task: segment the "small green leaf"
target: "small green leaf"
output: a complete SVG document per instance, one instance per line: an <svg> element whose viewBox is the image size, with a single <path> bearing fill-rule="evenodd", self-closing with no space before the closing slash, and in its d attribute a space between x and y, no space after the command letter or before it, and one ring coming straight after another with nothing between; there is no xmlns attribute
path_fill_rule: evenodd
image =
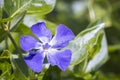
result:
<svg viewBox="0 0 120 80"><path fill-rule="evenodd" d="M108 60L108 52L107 48L108 50L107 45L105 34L102 39L101 46L101 47L99 51L93 58L94 59L91 59L88 63L87 67L86 68L86 72L89 72L97 69Z"/></svg>
<svg viewBox="0 0 120 80"><path fill-rule="evenodd" d="M71 65L77 65L78 64L86 58L89 54L89 52L88 52L93 46L97 44L98 43L96 43L101 33L101 31L105 25L103 24L105 23L100 23L102 24L99 24L93 27L89 28L84 31L83 31L79 34L78 34L74 40L70 42L69 46L66 47L71 50L72 50L72 52L73 54L72 53Z"/></svg>

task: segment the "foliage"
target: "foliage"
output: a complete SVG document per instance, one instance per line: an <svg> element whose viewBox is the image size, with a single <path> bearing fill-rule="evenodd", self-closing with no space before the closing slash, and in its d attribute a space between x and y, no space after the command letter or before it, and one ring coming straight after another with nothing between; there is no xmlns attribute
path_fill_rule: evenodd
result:
<svg viewBox="0 0 120 80"><path fill-rule="evenodd" d="M119 67L120 67L119 61L120 61L120 41L120 37L119 30L120 32L119 16L120 11L119 13L120 6L119 5L120 1L118 0L64 0L0 0L0 80L108 80L106 79L113 80L119 80L120 71ZM70 49L72 52L72 57L71 62L67 70L63 72L56 66L51 66L51 64L48 68L48 64L43 63L45 64L44 65L42 72L38 73L33 72L25 63L23 59L25 54L26 56L28 52L24 52L20 47L20 43L19 42L20 36L25 35L32 35L34 36L30 29L31 26L36 23L43 21L44 21L49 29L51 30L53 35L55 34L56 24L61 23L67 25L73 31L76 36L75 39L70 42L68 46L63 49Z"/></svg>

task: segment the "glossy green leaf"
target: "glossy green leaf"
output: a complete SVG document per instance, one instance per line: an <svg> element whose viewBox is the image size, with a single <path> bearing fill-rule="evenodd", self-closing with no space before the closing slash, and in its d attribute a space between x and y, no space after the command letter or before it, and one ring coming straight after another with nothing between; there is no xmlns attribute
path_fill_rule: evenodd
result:
<svg viewBox="0 0 120 80"><path fill-rule="evenodd" d="M2 19L0 19L0 22L6 22L12 20L14 17L28 9L29 6L32 0L30 0L26 2L25 1L27 0L4 0L4 9L3 7L4 12L2 17L4 18Z"/></svg>
<svg viewBox="0 0 120 80"><path fill-rule="evenodd" d="M52 11L55 5L56 1L57 0L32 0L32 2L27 12L28 14L32 14L35 13L33 14L38 13L40 15L46 14ZM28 1L30 0L26 0L26 2Z"/></svg>
<svg viewBox="0 0 120 80"><path fill-rule="evenodd" d="M30 0L26 2L26 0L4 0L4 10L6 11L7 15L13 17L22 12L26 10L27 10L27 9L29 6L32 0Z"/></svg>
<svg viewBox="0 0 120 80"><path fill-rule="evenodd" d="M107 45L105 34L102 39L101 46L100 50L99 51L93 58L94 59L91 59L88 63L87 67L86 68L86 72L88 72L93 71L97 69L108 60L108 52L107 48L108 50Z"/></svg>
<svg viewBox="0 0 120 80"><path fill-rule="evenodd" d="M77 65L78 64L86 58L89 54L88 50L89 51L92 47L93 49L93 46L97 44L98 43L96 43L101 33L101 31L104 27L105 26L104 23L100 23L102 24L99 24L93 27L89 28L85 30L79 34L78 34L74 40L70 42L69 46L67 48L71 50L72 50L73 55L72 53L71 65Z"/></svg>
<svg viewBox="0 0 120 80"><path fill-rule="evenodd" d="M26 11L25 11L21 13L12 19L10 23L10 31L12 28L13 30L15 26L16 29L16 27L23 19L25 15Z"/></svg>

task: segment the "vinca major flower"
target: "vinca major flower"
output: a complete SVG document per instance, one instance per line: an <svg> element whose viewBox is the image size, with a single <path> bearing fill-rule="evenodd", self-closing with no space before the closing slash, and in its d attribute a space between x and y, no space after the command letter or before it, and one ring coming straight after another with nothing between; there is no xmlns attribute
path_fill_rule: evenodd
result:
<svg viewBox="0 0 120 80"><path fill-rule="evenodd" d="M52 39L52 34L50 30L46 28L46 26L44 22L40 22L35 24L31 27L31 29L32 33L37 37L39 38L37 39L29 35L23 36L20 37L20 45L21 47L24 51L28 51L29 53L28 55L24 57L24 60L25 62L28 66L30 68L35 72L41 72L43 65L44 60L45 56L47 58L47 62L51 64L52 66L56 66L55 65L59 67L62 71L65 71L69 65L70 63L72 54L71 50L67 49L61 49L65 47L69 44L70 39L71 41L75 37L72 31L64 25L62 24L58 25L58 27L56 29L56 33Z"/></svg>

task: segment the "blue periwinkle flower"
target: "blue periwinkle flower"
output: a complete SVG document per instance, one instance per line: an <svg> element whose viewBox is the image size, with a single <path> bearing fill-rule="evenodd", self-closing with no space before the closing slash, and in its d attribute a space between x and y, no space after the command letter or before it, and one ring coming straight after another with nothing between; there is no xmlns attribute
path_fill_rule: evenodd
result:
<svg viewBox="0 0 120 80"><path fill-rule="evenodd" d="M66 47L69 43L70 40L74 39L75 36L74 35L72 31L64 25L62 24L58 25L57 30L56 28L56 33L52 39L52 34L50 30L46 28L45 23L43 22L41 22L39 23L34 24L31 28L31 30L35 36L37 36L39 40L38 40L33 37L29 35L23 36L20 37L20 44L21 48L25 51L29 51L29 54L28 55L24 57L24 60L28 66L29 67L35 72L41 72L43 63L45 57L47 57L47 58L48 64L49 62L52 66L56 65L63 71L65 71L67 68L69 66L72 54L71 50L68 49L64 50L60 49Z"/></svg>

